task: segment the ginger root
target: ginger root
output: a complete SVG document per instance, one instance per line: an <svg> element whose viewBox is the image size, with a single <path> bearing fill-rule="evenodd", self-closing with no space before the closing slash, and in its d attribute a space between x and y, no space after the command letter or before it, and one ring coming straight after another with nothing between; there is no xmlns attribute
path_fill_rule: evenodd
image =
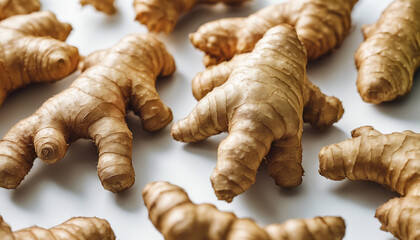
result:
<svg viewBox="0 0 420 240"><path fill-rule="evenodd" d="M199 239L226 240L246 239L249 240L285 240L289 239L300 240L312 239L317 240L334 240L343 239L345 232L345 224L343 219L339 217L318 217L311 219L303 219L289 220L282 224L272 224L262 228L256 222L251 219L239 219L235 214L218 210L214 205L208 204L202 204L198 205L191 202L186 192L181 188L166 182L155 182L147 184L143 190L143 196L144 202L149 211L149 218L157 229L168 240L195 240Z"/></svg>
<svg viewBox="0 0 420 240"><path fill-rule="evenodd" d="M405 131L401 133L383 134L369 126L365 126L357 129L352 132L353 138L345 141L322 148L319 155L320 163L320 174L327 178L334 180L342 180L346 178L352 180L370 180L386 186L390 189L397 192L403 196L402 198L393 199L378 208L376 215L383 225L382 229L390 232L400 239L416 239L420 238L420 232L418 228L420 221L420 135L411 131Z"/></svg>
<svg viewBox="0 0 420 240"><path fill-rule="evenodd" d="M355 55L356 64L358 71L357 87L360 95L365 102L377 104L388 101L394 100L407 94L411 89L415 72L420 66L420 1L416 0L394 0L382 14L378 22L371 25L365 26L361 29L364 35L365 41L359 48Z"/></svg>
<svg viewBox="0 0 420 240"><path fill-rule="evenodd" d="M23 14L27 14L32 12L39 11L41 6L39 0L0 0L0 20L16 15Z"/></svg>
<svg viewBox="0 0 420 240"><path fill-rule="evenodd" d="M134 34L126 37L110 49L106 51L106 55L95 64L86 57L91 66L77 78L69 88L48 100L31 116L15 125L0 142L0 186L4 188L16 188L31 169L34 159L38 157L47 164L52 164L63 158L70 143L80 138L88 138L93 140L99 150L98 174L104 188L113 192L122 192L134 184L134 170L132 166L132 135L125 122L126 112L130 109L142 119L143 128L148 131L155 131L163 128L172 121L172 112L160 99L155 88L155 81L158 76L167 76L175 72L175 62L162 43L152 36L147 34Z"/></svg>
<svg viewBox="0 0 420 240"><path fill-rule="evenodd" d="M256 43L264 34L269 29L277 25L286 23L295 27L298 35L307 51L308 60L312 60L324 55L337 47L341 44L351 28L351 12L357 0L291 0L288 2L269 6L253 14L246 18L230 18L222 19L207 23L202 26L194 33L190 34L190 39L195 47L205 52L204 64L207 66L216 64L232 58L235 54L239 53L250 52L254 47Z"/></svg>
<svg viewBox="0 0 420 240"><path fill-rule="evenodd" d="M80 4L83 6L88 5L92 5L97 11L101 11L109 15L111 15L115 13L116 12L116 8L114 6L114 0L80 0Z"/></svg>
<svg viewBox="0 0 420 240"><path fill-rule="evenodd" d="M34 226L24 229L18 231L12 232L10 227L0 215L0 239L5 240L80 240L114 240L116 239L113 231L110 225L106 220L98 218L76 217L69 220L57 226L50 229L45 229Z"/></svg>
<svg viewBox="0 0 420 240"><path fill-rule="evenodd" d="M222 141L218 149L218 162L211 178L213 187L218 198L230 202L236 196L248 189L255 181L257 170L263 158L267 155L268 167L271 175L275 180L277 184L283 187L293 187L299 185L302 180L303 170L301 165L302 157L301 137L303 121L307 120L316 126L327 126L339 120L344 112L341 103L337 98L324 96L317 87L306 80L306 65L307 59L304 47L299 40L293 27L286 25L280 25L269 30L257 44L253 52L246 55L240 55L231 61L209 69L197 75L193 82L194 94L198 99L202 98L192 112L184 119L173 125L172 134L175 140L186 142L198 142L218 133L229 131L229 136Z"/></svg>
<svg viewBox="0 0 420 240"><path fill-rule="evenodd" d="M189 12L192 8L198 4L211 4L222 3L232 5L237 5L248 0L134 0L134 3L133 3L136 14L136 20L145 25L146 25L150 32L163 32L168 33L172 32L181 14Z"/></svg>
<svg viewBox="0 0 420 240"><path fill-rule="evenodd" d="M63 42L71 32L72 28L69 24L58 21L54 14L46 11L10 17L0 22L0 105L3 103L7 95L12 91L32 83L47 82L53 82L61 79L67 76L76 70L79 59L78 49Z"/></svg>

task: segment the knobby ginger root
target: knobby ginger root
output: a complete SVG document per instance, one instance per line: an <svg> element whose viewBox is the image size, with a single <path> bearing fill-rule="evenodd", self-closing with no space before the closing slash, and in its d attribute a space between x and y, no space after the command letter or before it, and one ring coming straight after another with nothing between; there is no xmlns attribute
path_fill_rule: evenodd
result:
<svg viewBox="0 0 420 240"><path fill-rule="evenodd" d="M269 29L277 25L285 23L289 24L295 27L298 35L306 49L309 60L315 59L333 50L341 44L351 28L351 12L357 0L291 0L288 2L269 6L253 14L246 18L230 18L222 19L207 23L202 26L194 33L190 34L190 39L195 47L205 52L204 64L207 66L216 64L232 58L235 54L240 53L248 52L252 50L257 42L264 34Z"/></svg>
<svg viewBox="0 0 420 240"><path fill-rule="evenodd" d="M126 37L105 53L107 53L96 65L86 57L91 66L77 78L69 88L46 101L33 115L14 126L0 142L0 186L6 188L16 188L31 169L34 159L38 157L47 164L52 164L63 158L70 143L80 138L88 138L93 140L99 150L98 174L104 188L113 192L121 192L130 187L134 182L134 171L132 165L132 135L125 121L126 111L130 109L142 119L143 128L148 131L155 131L163 128L172 121L172 112L160 99L155 88L155 81L158 76L167 76L175 72L175 65L172 57L166 50L163 44L154 37L147 34L134 34Z"/></svg>
<svg viewBox="0 0 420 240"><path fill-rule="evenodd" d="M352 180L370 180L386 186L392 190L397 192L403 196L389 201L377 209L376 216L383 225L382 229L390 232L400 239L420 239L420 231L419 227L420 221L420 134L410 131L406 131L399 133L383 134L369 126L365 126L357 129L352 132L353 138L345 141L322 148L319 155L320 161L320 174L332 180L342 180L346 178Z"/></svg>
<svg viewBox="0 0 420 240"><path fill-rule="evenodd" d="M362 30L364 35L365 41L359 48L355 55L355 59L358 70L357 88L363 100L366 102L377 104L388 101L394 100L407 94L411 89L415 72L420 66L420 1L416 0L395 0L382 14L378 22L368 26L364 26Z"/></svg>
<svg viewBox="0 0 420 240"><path fill-rule="evenodd" d="M88 5L92 5L97 11L101 11L109 15L111 15L115 13L116 12L116 8L114 6L114 0L80 0L80 4L83 6Z"/></svg>
<svg viewBox="0 0 420 240"><path fill-rule="evenodd" d="M343 113L341 102L337 99L323 95L318 88L311 84L306 78L306 65L307 59L304 47L299 40L293 27L286 25L281 25L269 30L257 44L253 52L246 55L240 55L231 61L209 69L197 75L193 82L194 94L198 99L202 98L189 116L172 126L172 135L176 140L186 142L197 142L219 133L228 131L230 136L221 142L218 151L218 162L211 178L213 187L218 198L230 202L236 196L248 189L255 181L257 169L266 155L270 174L274 178L277 184L283 187L291 187L299 185L302 180L303 170L301 165L302 157L301 139L303 120L308 120L316 126L328 126L340 119Z"/></svg>
<svg viewBox="0 0 420 240"><path fill-rule="evenodd" d="M32 12L39 11L41 6L39 0L0 0L0 20L16 15L23 14L27 14Z"/></svg>
<svg viewBox="0 0 420 240"><path fill-rule="evenodd" d="M189 12L192 8L198 4L211 4L222 3L232 5L237 5L248 0L134 0L134 7L136 14L136 19L141 23L146 25L151 32L161 32L170 33L174 28L181 14Z"/></svg>
<svg viewBox="0 0 420 240"><path fill-rule="evenodd" d="M339 217L318 217L310 219L303 219L289 220L282 224L272 224L262 228L254 220L244 218L240 220L235 214L218 210L214 205L208 204L202 204L198 205L191 202L186 192L181 188L166 182L156 182L147 184L143 191L143 196L144 202L149 211L149 218L157 229L168 240L195 240L199 239L228 240L244 239L251 240L285 240L289 239L300 240L312 239L317 240L334 240L343 239L345 232L345 224L343 219Z"/></svg>
<svg viewBox="0 0 420 240"><path fill-rule="evenodd" d="M64 43L72 28L69 24L58 21L54 14L47 11L10 17L0 22L0 105L3 103L7 95L12 91L32 83L45 82L53 82L61 79L67 76L76 70L79 59L78 49Z"/></svg>
<svg viewBox="0 0 420 240"><path fill-rule="evenodd" d="M31 227L17 231L12 232L10 227L0 215L0 239L5 240L112 240L116 239L113 231L110 225L106 220L94 217L90 218L84 217L79 217L73 218L57 226L50 229L45 229L37 227Z"/></svg>

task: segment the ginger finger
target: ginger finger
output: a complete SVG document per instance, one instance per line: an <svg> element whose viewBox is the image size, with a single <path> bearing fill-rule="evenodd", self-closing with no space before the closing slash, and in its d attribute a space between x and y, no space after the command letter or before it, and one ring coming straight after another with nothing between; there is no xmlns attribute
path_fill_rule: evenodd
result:
<svg viewBox="0 0 420 240"><path fill-rule="evenodd" d="M88 5L92 5L97 11L101 11L109 15L111 15L115 13L116 12L116 8L114 6L114 0L80 0L80 4L83 6Z"/></svg>
<svg viewBox="0 0 420 240"><path fill-rule="evenodd" d="M10 17L15 15L26 14L40 10L41 5L39 1L40 0L0 0L0 20Z"/></svg>
<svg viewBox="0 0 420 240"><path fill-rule="evenodd" d="M174 60L166 50L163 44L154 37L146 34L133 34L124 38L113 47L109 49L103 59L90 67L77 78L69 88L48 100L30 117L22 121L13 127L0 142L0 186L6 188L16 188L32 167L33 161L37 156L46 163L54 163L62 159L67 150L68 144L80 138L90 138L96 144L99 153L98 170L99 177L105 189L114 192L124 191L134 183L134 170L132 166L132 135L125 122L125 116L128 110L133 110L142 120L143 128L148 131L155 131L161 129L172 121L172 112L160 99L155 88L155 81L158 76L166 76L172 74L175 70ZM93 62L89 55L86 61Z"/></svg>

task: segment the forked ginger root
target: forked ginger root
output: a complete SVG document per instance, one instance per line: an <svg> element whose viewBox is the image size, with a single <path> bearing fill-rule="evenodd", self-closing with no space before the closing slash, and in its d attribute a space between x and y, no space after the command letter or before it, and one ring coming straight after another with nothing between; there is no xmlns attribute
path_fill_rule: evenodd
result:
<svg viewBox="0 0 420 240"><path fill-rule="evenodd" d="M39 0L0 0L0 20L16 15L23 14L27 14L32 12L39 11L41 6Z"/></svg>
<svg viewBox="0 0 420 240"><path fill-rule="evenodd" d="M357 82L357 87L360 95L365 102L377 104L388 101L394 100L407 94L411 89L415 72L420 66L420 1L416 0L395 0L382 14L378 22L368 26L364 26L362 30L364 35L365 41L359 48L355 55L356 66L359 72Z"/></svg>
<svg viewBox="0 0 420 240"><path fill-rule="evenodd" d="M88 5L92 5L98 11L100 11L110 15L114 14L116 12L116 8L114 6L114 0L80 0L80 4L83 6Z"/></svg>
<svg viewBox="0 0 420 240"><path fill-rule="evenodd" d="M80 138L88 138L94 141L99 151L98 174L104 188L113 192L122 192L134 184L134 170L132 166L132 135L125 122L126 113L130 109L142 118L143 128L148 131L155 131L161 129L172 121L172 112L160 99L155 88L156 77L171 75L175 70L175 65L172 57L166 50L163 44L154 37L147 34L134 34L126 37L106 52L104 56L96 65L86 57L91 66L74 81L69 88L46 101L33 115L14 126L0 142L0 186L6 188L16 188L31 169L34 159L38 157L47 164L52 164L63 158L70 143Z"/></svg>
<svg viewBox="0 0 420 240"><path fill-rule="evenodd" d="M112 240L116 239L113 231L109 223L103 219L93 217L89 218L85 217L79 217L73 218L57 226L50 229L45 229L34 226L24 229L18 231L12 232L10 227L0 215L0 239L5 240Z"/></svg>
<svg viewBox="0 0 420 240"><path fill-rule="evenodd" d="M44 12L36 12L31 14L14 16L6 19L0 22L0 105L3 103L7 95L12 91L32 83L45 82L53 82L62 79L75 71L79 60L78 49L63 42L71 32L72 28L69 24L58 21L54 14L45 10Z"/></svg>
<svg viewBox="0 0 420 240"><path fill-rule="evenodd" d="M309 61L315 59L331 51L342 43L351 28L351 12L357 0L291 0L288 2L269 6L253 14L246 18L230 18L222 19L207 23L202 26L194 33L190 34L190 39L195 47L205 52L204 64L207 66L216 64L232 58L235 54L240 53L248 52L252 50L257 42L264 34L269 29L277 25L286 23L295 27L298 35L306 48Z"/></svg>
<svg viewBox="0 0 420 240"><path fill-rule="evenodd" d="M293 187L299 185L302 180L303 170L301 165L302 157L301 139L303 120L308 120L316 126L326 127L339 120L343 113L341 102L335 98L326 96L306 79L306 65L307 59L304 47L299 40L293 27L286 25L280 25L269 30L257 44L253 52L209 69L198 75L192 85L198 85L195 95L198 99L203 97L188 117L173 125L172 130L172 135L176 140L186 142L198 142L218 133L229 131L229 136L221 142L218 151L218 162L211 178L213 187L218 198L230 202L236 196L248 189L255 181L257 170L263 158L267 156L269 170L278 185L285 187ZM213 89L217 84L222 86Z"/></svg>
<svg viewBox="0 0 420 240"><path fill-rule="evenodd" d="M134 0L134 7L136 15L136 19L141 23L146 25L151 32L161 32L170 33L174 28L181 14L188 12L195 6L198 4L212 4L221 3L233 5L239 4L249 0Z"/></svg>
<svg viewBox="0 0 420 240"><path fill-rule="evenodd" d="M401 133L382 134L368 125L357 129L352 132L353 138L345 141L322 148L319 155L320 161L320 174L332 180L342 180L346 178L353 180L370 180L386 186L392 190L397 192L403 196L402 198L396 198L389 201L378 208L376 216L382 224L382 229L390 232L400 239L407 239L412 240L420 238L420 139L420 135L411 131L405 131Z"/></svg>
<svg viewBox="0 0 420 240"><path fill-rule="evenodd" d="M262 228L254 220L245 218L239 219L235 214L218 210L214 205L208 204L202 204L198 205L191 202L186 192L181 188L166 182L156 182L147 184L143 191L143 196L144 202L149 211L149 217L159 232L161 232L166 240L236 240L240 239L255 240L285 240L289 239L298 240L305 240L309 239L320 240L338 240L343 238L345 233L345 224L343 219L339 217L318 217L310 219L303 219L289 220L282 224L272 224Z"/></svg>

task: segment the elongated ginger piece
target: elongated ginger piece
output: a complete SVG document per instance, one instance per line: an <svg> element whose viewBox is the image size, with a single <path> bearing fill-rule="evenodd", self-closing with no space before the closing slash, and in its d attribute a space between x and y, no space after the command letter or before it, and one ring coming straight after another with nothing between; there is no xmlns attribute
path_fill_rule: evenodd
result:
<svg viewBox="0 0 420 240"><path fill-rule="evenodd" d="M370 180L386 186L390 189L397 192L403 196L389 201L378 208L376 215L383 225L382 229L390 232L400 239L420 239L420 233L419 229L420 219L420 134L410 131L406 131L399 133L383 134L369 126L365 126L357 129L352 132L353 138L345 141L322 148L319 155L320 161L320 174L332 180L342 180L346 178L352 180Z"/></svg>
<svg viewBox="0 0 420 240"><path fill-rule="evenodd" d="M34 226L24 229L18 231L12 232L9 225L6 223L0 215L0 239L5 240L112 240L116 239L113 231L109 223L103 219L93 217L89 218L85 217L75 217L57 226L50 229L45 229Z"/></svg>
<svg viewBox="0 0 420 240"><path fill-rule="evenodd" d="M0 22L0 105L2 104L9 93L17 89L32 83L49 82L55 82L69 75L76 70L79 59L78 49L63 42L71 32L72 28L69 24L58 21L54 14L46 11L23 15L13 16Z"/></svg>
<svg viewBox="0 0 420 240"><path fill-rule="evenodd" d="M327 125L340 119L343 113L341 102L335 98L328 98L306 80L306 64L307 60L305 50L302 44L299 40L293 27L286 25L280 25L268 31L264 37L258 43L254 51L246 56L240 56L232 61L214 67L198 75L192 84L201 84L201 89L208 89L194 95L198 98L202 98L192 112L184 119L173 125L172 134L175 140L186 142L197 142L219 133L228 131L230 136L221 142L218 151L218 162L211 178L213 187L218 198L230 202L236 196L248 189L255 181L257 170L266 154L270 173L274 178L277 184L283 187L292 187L300 184L303 173L301 165L302 157L301 138L303 121L302 117L304 106L318 106L314 103L308 103L316 99L323 99L324 103L317 109L308 110L307 116L312 115L313 124ZM324 119L320 113L324 111L333 111L332 119ZM221 86L212 89L216 84ZM213 84L212 79L218 82ZM207 90L212 92L204 94Z"/></svg>
<svg viewBox="0 0 420 240"><path fill-rule="evenodd" d="M150 32L163 32L168 33L172 32L180 16L181 15L188 12L195 6L199 4L211 4L222 3L230 5L234 5L242 3L249 0L134 0L134 8L136 15L136 20L145 25L146 25Z"/></svg>
<svg viewBox="0 0 420 240"><path fill-rule="evenodd" d="M39 0L0 0L0 20L10 17L15 15L33 13L31 12L39 11L41 6Z"/></svg>
<svg viewBox="0 0 420 240"><path fill-rule="evenodd" d="M6 188L16 188L32 167L34 159L38 157L47 164L52 164L63 158L70 143L80 138L92 139L99 150L98 174L104 188L113 192L122 192L134 184L134 170L132 166L132 135L125 121L126 111L130 109L142 119L143 128L148 131L160 130L172 121L172 112L160 99L155 88L155 81L158 76L167 76L175 72L175 65L172 57L166 50L163 44L154 37L147 34L133 34L124 38L107 52L103 59L95 64L91 61L91 67L78 77L69 88L48 100L31 116L15 125L0 142L0 186Z"/></svg>
<svg viewBox="0 0 420 240"><path fill-rule="evenodd" d="M416 0L394 0L382 14L378 22L371 25L364 26L362 30L365 40L356 53L355 56L356 65L358 69L357 87L360 95L365 102L377 104L388 101L394 100L407 94L411 89L415 72L420 66L420 25L420 1Z"/></svg>
<svg viewBox="0 0 420 240"><path fill-rule="evenodd" d="M191 202L186 192L181 188L166 182L155 182L147 184L143 190L143 196L144 202L149 211L149 218L157 229L168 240L211 240L234 240L238 239L257 240L285 240L289 239L300 240L312 239L317 240L334 240L343 239L345 232L345 224L343 219L339 217L318 217L311 219L303 219L289 220L282 224L271 224L264 228L260 227L254 220L244 218L240 220L235 214L218 210L214 205L208 204L202 204L198 205Z"/></svg>
<svg viewBox="0 0 420 240"><path fill-rule="evenodd" d="M100 11L110 15L114 14L116 12L116 8L114 6L114 0L80 0L80 4L83 6L87 5L91 5L98 11Z"/></svg>
<svg viewBox="0 0 420 240"><path fill-rule="evenodd" d="M269 29L277 25L286 23L295 27L298 35L307 50L307 55L309 60L313 60L330 52L341 44L351 28L351 12L357 0L291 0L288 2L269 6L245 18L226 18L207 23L202 26L194 33L190 34L190 39L194 46L205 53L204 63L206 66L213 65L232 58L236 53L251 52L257 42L264 34Z"/></svg>

